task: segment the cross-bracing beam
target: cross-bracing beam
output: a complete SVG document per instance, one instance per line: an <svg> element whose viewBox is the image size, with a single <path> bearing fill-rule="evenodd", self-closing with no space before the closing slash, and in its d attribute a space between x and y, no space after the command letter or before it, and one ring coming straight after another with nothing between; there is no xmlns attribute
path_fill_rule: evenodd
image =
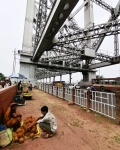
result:
<svg viewBox="0 0 120 150"><path fill-rule="evenodd" d="M102 0L90 0L95 3L104 9L110 12L110 13L114 13L114 8L112 7L108 4Z"/></svg>
<svg viewBox="0 0 120 150"><path fill-rule="evenodd" d="M110 18L109 18L108 22L112 21L117 19L117 18L120 14L120 0L119 0L115 8L114 7L114 12ZM92 46L95 51L97 52L106 35L106 33L104 36L100 37L94 42ZM108 30L109 30L109 29L108 28Z"/></svg>
<svg viewBox="0 0 120 150"><path fill-rule="evenodd" d="M39 2L39 6L37 16L36 26L36 30L34 42L34 51L35 51L38 45L40 38L42 34L42 32L44 28L47 18L47 0L40 0Z"/></svg>
<svg viewBox="0 0 120 150"><path fill-rule="evenodd" d="M79 40L88 40L101 37L108 36L116 34L119 34L120 32L120 20L116 20L114 21L108 22L106 23L93 26L90 27L85 29L79 30L69 34L67 32L65 35L61 36L57 39L59 39L59 42L56 43L56 45L62 45L68 43L79 42ZM116 27L118 28L113 28Z"/></svg>
<svg viewBox="0 0 120 150"><path fill-rule="evenodd" d="M35 71L35 75L37 79L49 78L52 77L64 75L71 73L75 73L74 72L70 72L65 70L54 70L42 68L36 68Z"/></svg>

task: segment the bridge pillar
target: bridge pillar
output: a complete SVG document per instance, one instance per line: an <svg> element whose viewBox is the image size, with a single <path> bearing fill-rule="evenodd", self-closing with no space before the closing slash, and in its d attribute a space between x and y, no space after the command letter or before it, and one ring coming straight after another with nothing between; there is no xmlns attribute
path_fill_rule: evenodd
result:
<svg viewBox="0 0 120 150"><path fill-rule="evenodd" d="M93 2L89 0L88 1L88 2L86 6L84 8L84 22L85 28L89 27L94 25L94 21L93 8ZM83 81L86 82L91 82L92 77L93 78L96 78L96 72L82 72L83 76ZM90 52L91 51L90 47L92 46L92 40L88 40L87 45L89 48L87 49L86 50ZM92 62L94 63L94 59Z"/></svg>
<svg viewBox="0 0 120 150"><path fill-rule="evenodd" d="M90 0L87 1L89 2L85 5L84 10L84 27L87 28L91 26L94 26L94 19L93 6L93 2ZM92 54L94 58L95 56L94 57L95 54L93 52L92 48L91 50L92 45L92 41L94 40L88 40L87 43L88 48L85 49L86 52L84 53L91 55L92 57Z"/></svg>
<svg viewBox="0 0 120 150"><path fill-rule="evenodd" d="M62 75L60 75L60 81L62 81Z"/></svg>
<svg viewBox="0 0 120 150"><path fill-rule="evenodd" d="M82 72L83 76L83 82L92 82L90 81L94 78L96 78L96 73L94 72Z"/></svg>
<svg viewBox="0 0 120 150"><path fill-rule="evenodd" d="M86 6L85 4L84 11L84 22L85 28L88 27L92 26L94 22L93 8L93 2L90 0L88 0L88 2Z"/></svg>
<svg viewBox="0 0 120 150"><path fill-rule="evenodd" d="M53 81L55 81L55 75L53 78Z"/></svg>
<svg viewBox="0 0 120 150"><path fill-rule="evenodd" d="M49 83L51 83L51 77L49 77Z"/></svg>
<svg viewBox="0 0 120 150"><path fill-rule="evenodd" d="M22 49L20 52L20 70L19 72L25 76L26 76L29 81L33 84L36 82L35 75L35 71L36 65L32 65L30 62L29 64L30 60L30 59L33 53L32 39L33 37L33 20L35 13L34 15L35 9L34 0L27 0L26 15L25 19L24 32L23 38ZM27 63L24 63L24 61L27 61Z"/></svg>
<svg viewBox="0 0 120 150"><path fill-rule="evenodd" d="M65 67L65 61L63 61L63 67Z"/></svg>
<svg viewBox="0 0 120 150"><path fill-rule="evenodd" d="M69 84L71 84L71 81L72 77L71 79L72 74L70 72L69 74Z"/></svg>

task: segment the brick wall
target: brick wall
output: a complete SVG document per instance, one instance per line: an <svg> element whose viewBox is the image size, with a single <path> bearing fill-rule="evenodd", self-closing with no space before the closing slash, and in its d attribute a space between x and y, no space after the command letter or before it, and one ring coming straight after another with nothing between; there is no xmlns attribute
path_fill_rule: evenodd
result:
<svg viewBox="0 0 120 150"><path fill-rule="evenodd" d="M0 89L0 123L2 120L2 118L7 109L10 105L12 103L13 99L17 92L17 85L11 85L13 86L6 87L2 89Z"/></svg>

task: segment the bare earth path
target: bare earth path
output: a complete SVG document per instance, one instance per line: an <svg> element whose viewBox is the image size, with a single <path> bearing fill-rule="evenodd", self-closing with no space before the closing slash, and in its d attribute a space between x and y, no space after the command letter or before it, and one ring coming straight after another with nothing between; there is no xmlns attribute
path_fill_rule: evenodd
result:
<svg viewBox="0 0 120 150"><path fill-rule="evenodd" d="M33 139L35 140L30 139L26 140L23 144L15 143L13 143L5 148L1 149L7 150L11 149L12 150L120 150L120 125L117 125L113 122L107 118L105 118L92 112L87 112L79 106L75 105L68 105L68 102L39 90L34 89L31 93L33 94L33 100L28 100L26 106L20 106L16 109L22 114L23 118L24 119L31 115L37 117L41 114L40 110L41 106L46 105L48 106L50 111L56 116L58 124L58 128L57 133L54 137L47 139L43 139L42 137L38 138Z"/></svg>

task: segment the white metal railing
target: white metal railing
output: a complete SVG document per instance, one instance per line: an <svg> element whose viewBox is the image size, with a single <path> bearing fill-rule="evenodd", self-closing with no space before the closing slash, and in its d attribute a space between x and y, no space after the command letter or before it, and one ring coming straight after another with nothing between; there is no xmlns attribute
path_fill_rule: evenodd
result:
<svg viewBox="0 0 120 150"><path fill-rule="evenodd" d="M46 91L46 84L44 82L44 84L43 87L44 85L43 90Z"/></svg>
<svg viewBox="0 0 120 150"><path fill-rule="evenodd" d="M49 85L46 84L46 89L45 90L48 94L49 90Z"/></svg>
<svg viewBox="0 0 120 150"><path fill-rule="evenodd" d="M42 91L44 86L44 85L42 83L41 88Z"/></svg>
<svg viewBox="0 0 120 150"><path fill-rule="evenodd" d="M96 91L92 91L91 106L91 110L92 110L96 112L104 115L114 119L116 118L116 102L115 95L114 93L100 92Z"/></svg>
<svg viewBox="0 0 120 150"><path fill-rule="evenodd" d="M95 91L92 91L91 96L91 100L90 98L91 103L90 108L91 110L106 116L112 118L112 119L116 119L116 100L115 93L111 93ZM46 85L45 91L50 93L51 94L52 94L68 101L73 101L73 97L74 97L75 103L77 105L81 105L79 106L86 107L86 109L88 105L87 104L88 102L87 91L83 89L75 89L75 94L73 95L73 89L69 89L68 87L59 87L50 85ZM39 85L39 88L42 90L44 90L44 85L43 83ZM64 95L63 93L64 91Z"/></svg>
<svg viewBox="0 0 120 150"><path fill-rule="evenodd" d="M83 107L87 107L87 91L83 89L75 89L75 104L79 105Z"/></svg>
<svg viewBox="0 0 120 150"><path fill-rule="evenodd" d="M49 85L49 94L53 94L52 89L52 85Z"/></svg>
<svg viewBox="0 0 120 150"><path fill-rule="evenodd" d="M42 89L41 86L43 84L39 83L39 89L41 90Z"/></svg>
<svg viewBox="0 0 120 150"><path fill-rule="evenodd" d="M64 99L70 101L72 101L72 89L70 89L67 87L65 87L65 95Z"/></svg>
<svg viewBox="0 0 120 150"><path fill-rule="evenodd" d="M64 87L58 87L58 97L63 98L64 98L63 95L63 93Z"/></svg>
<svg viewBox="0 0 120 150"><path fill-rule="evenodd" d="M57 96L57 86L53 86L53 95L56 96Z"/></svg>

